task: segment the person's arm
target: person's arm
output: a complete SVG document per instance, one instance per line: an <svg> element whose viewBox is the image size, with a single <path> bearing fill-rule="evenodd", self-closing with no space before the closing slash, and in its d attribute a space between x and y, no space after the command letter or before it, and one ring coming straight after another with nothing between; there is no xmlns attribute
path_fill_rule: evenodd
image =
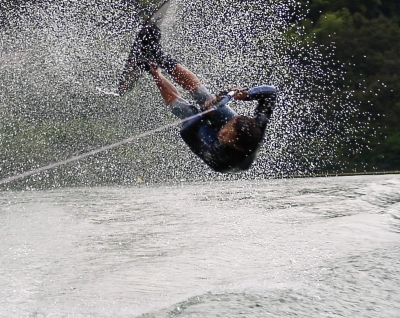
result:
<svg viewBox="0 0 400 318"><path fill-rule="evenodd" d="M217 129L221 128L228 122L237 116L237 113L230 108L229 106L225 105L226 106L221 106L217 108L212 112L208 113L208 118L213 126Z"/></svg>
<svg viewBox="0 0 400 318"><path fill-rule="evenodd" d="M227 104L234 96L233 92L231 93L227 93L222 95L218 97L214 95L207 100L203 106L201 110L208 110L215 109L206 115L207 117L213 125L214 127L219 128L223 126L232 119L237 116L237 113L230 108Z"/></svg>
<svg viewBox="0 0 400 318"><path fill-rule="evenodd" d="M232 110L229 106L226 105L215 108L215 106L208 107L208 109L204 112L197 115L185 122L181 131L182 136L190 137L192 134L196 134L198 129L204 120L208 120L214 128L214 129L218 130L224 126L229 121L237 116L237 113Z"/></svg>
<svg viewBox="0 0 400 318"><path fill-rule="evenodd" d="M246 101L250 101L257 100L258 104L255 110L255 117L266 117L268 120L271 116L275 104L277 91L274 86L266 85L259 86L248 89L237 89L234 98L237 100Z"/></svg>
<svg viewBox="0 0 400 318"><path fill-rule="evenodd" d="M275 105L276 99L277 90L274 86L266 85L254 87L248 90L248 96L249 100L257 100L258 104L255 111L255 115L258 116L265 115L268 119L272 116L272 111Z"/></svg>

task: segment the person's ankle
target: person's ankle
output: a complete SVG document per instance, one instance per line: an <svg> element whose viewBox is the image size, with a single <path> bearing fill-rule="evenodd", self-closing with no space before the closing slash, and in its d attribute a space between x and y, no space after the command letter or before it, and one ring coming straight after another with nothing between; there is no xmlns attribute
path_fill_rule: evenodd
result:
<svg viewBox="0 0 400 318"><path fill-rule="evenodd" d="M153 76L154 77L158 77L161 73L161 71L157 64L156 64L152 62L149 63L150 71L150 72Z"/></svg>

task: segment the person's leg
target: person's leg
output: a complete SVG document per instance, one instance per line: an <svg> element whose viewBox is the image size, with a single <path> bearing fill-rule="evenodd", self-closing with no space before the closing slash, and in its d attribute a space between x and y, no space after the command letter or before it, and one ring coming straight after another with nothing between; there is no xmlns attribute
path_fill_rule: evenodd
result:
<svg viewBox="0 0 400 318"><path fill-rule="evenodd" d="M171 73L171 75L176 83L180 85L183 88L191 93L195 92L202 84L199 78L192 72L181 64L177 64L176 66Z"/></svg>
<svg viewBox="0 0 400 318"><path fill-rule="evenodd" d="M180 85L184 89L188 91L196 102L203 108L204 104L208 101L216 97L203 85L198 77L192 72L187 68L181 64L177 64L170 74L176 83Z"/></svg>
<svg viewBox="0 0 400 318"><path fill-rule="evenodd" d="M151 63L156 63L160 67L164 69L168 74L172 73L178 63L174 58L164 52L160 43L161 39L161 31L157 25L153 23L150 23L143 26L139 33L137 37L141 56Z"/></svg>
<svg viewBox="0 0 400 318"><path fill-rule="evenodd" d="M194 73L179 63L169 55L164 53L160 43L161 37L161 30L154 24L150 24L143 27L139 34L139 38L141 42L143 56L145 56L148 61L155 63L166 71L170 75L171 75L175 82L189 92L199 105L203 106L207 100L211 100L213 96Z"/></svg>
<svg viewBox="0 0 400 318"><path fill-rule="evenodd" d="M152 66L151 69L151 74L160 92L163 99L167 105L170 105L180 97L181 97L178 91L174 85L166 78L162 75L161 70L157 67Z"/></svg>
<svg viewBox="0 0 400 318"><path fill-rule="evenodd" d="M183 119L198 114L199 110L184 99L183 99L178 91L174 85L166 78L162 74L160 69L155 66L151 66L151 74L157 86L160 91L162 97L166 104L171 107L172 113L179 118Z"/></svg>

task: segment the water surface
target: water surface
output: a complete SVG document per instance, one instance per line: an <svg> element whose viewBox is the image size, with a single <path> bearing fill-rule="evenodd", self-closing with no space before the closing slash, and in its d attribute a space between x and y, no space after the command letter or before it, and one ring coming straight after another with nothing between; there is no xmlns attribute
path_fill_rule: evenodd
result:
<svg viewBox="0 0 400 318"><path fill-rule="evenodd" d="M135 188L83 188L33 192L0 192L0 317L378 317L400 317L400 175L207 183Z"/></svg>

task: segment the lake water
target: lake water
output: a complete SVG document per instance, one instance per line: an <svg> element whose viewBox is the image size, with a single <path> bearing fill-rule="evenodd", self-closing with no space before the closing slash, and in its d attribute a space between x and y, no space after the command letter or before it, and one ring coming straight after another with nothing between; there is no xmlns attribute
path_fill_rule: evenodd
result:
<svg viewBox="0 0 400 318"><path fill-rule="evenodd" d="M113 187L63 189L37 192L0 192L0 317L282 317L400 317L400 175L205 183L165 186L121 188Z"/></svg>

